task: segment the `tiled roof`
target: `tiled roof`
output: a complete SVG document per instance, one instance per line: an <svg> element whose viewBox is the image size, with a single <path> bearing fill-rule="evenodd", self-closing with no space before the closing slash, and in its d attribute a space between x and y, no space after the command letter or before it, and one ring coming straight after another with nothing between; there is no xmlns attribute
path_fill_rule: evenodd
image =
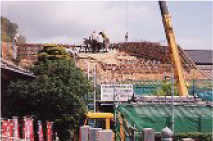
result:
<svg viewBox="0 0 213 141"><path fill-rule="evenodd" d="M5 69L9 71L13 71L12 72L21 74L31 77L35 77L32 73L28 72L30 71L25 69L18 67L20 66L17 66L6 60L1 58L1 69Z"/></svg>
<svg viewBox="0 0 213 141"><path fill-rule="evenodd" d="M189 56L195 63L196 64L202 65L203 64L213 64L212 62L213 54L213 50L184 50L185 53L189 55Z"/></svg>

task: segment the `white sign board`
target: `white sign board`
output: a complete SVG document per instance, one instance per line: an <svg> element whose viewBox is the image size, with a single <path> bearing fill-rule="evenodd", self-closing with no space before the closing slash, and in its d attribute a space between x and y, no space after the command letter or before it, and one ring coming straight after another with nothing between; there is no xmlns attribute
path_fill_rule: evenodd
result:
<svg viewBox="0 0 213 141"><path fill-rule="evenodd" d="M127 84L117 84L113 85L109 84L103 84L105 85L101 85L101 101L114 101L115 98L115 101L126 101L130 100L133 95L133 85Z"/></svg>

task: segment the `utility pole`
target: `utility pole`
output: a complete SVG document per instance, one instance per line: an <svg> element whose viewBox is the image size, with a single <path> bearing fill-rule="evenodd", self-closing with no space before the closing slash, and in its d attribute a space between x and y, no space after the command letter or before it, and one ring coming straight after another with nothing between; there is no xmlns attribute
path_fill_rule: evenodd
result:
<svg viewBox="0 0 213 141"><path fill-rule="evenodd" d="M115 95L116 97L115 92L115 82L113 85L113 102L114 116L114 128L115 138L116 140L116 107L115 102L116 98Z"/></svg>
<svg viewBox="0 0 213 141"><path fill-rule="evenodd" d="M97 64L95 64L94 71L94 76L93 80L94 86L94 92L93 101L94 103L93 102L94 106L94 113L98 112L97 111L96 106L96 95L97 81ZM94 127L96 127L96 119L94 119Z"/></svg>
<svg viewBox="0 0 213 141"><path fill-rule="evenodd" d="M87 69L88 81L90 81L90 60L88 58L88 65ZM89 96L90 92L88 90L87 97L87 109L89 112L89 106L90 98L89 100L90 97Z"/></svg>
<svg viewBox="0 0 213 141"><path fill-rule="evenodd" d="M88 81L90 78L90 60L88 58L88 67L87 71L88 77Z"/></svg>
<svg viewBox="0 0 213 141"><path fill-rule="evenodd" d="M171 119L172 127L172 131L174 134L174 121L175 123L174 118L175 111L174 102L174 69L172 65L171 74L171 93L172 107L172 121Z"/></svg>
<svg viewBox="0 0 213 141"><path fill-rule="evenodd" d="M113 85L113 102L114 116L114 126L115 140L116 138L116 102L115 104L116 100L116 78L115 81L113 81L112 85L113 83L112 87ZM112 75L113 73L113 78L115 78L114 74L116 69L114 66L113 71ZM111 79L111 81L112 81L112 80Z"/></svg>

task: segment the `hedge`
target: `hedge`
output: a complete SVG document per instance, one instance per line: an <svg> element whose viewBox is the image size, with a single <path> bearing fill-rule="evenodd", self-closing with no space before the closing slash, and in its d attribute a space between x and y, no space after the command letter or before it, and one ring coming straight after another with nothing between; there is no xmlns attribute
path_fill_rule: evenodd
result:
<svg viewBox="0 0 213 141"><path fill-rule="evenodd" d="M175 134L174 139L176 140L174 141L178 141L182 138L192 138L196 140L197 141L212 141L212 133L208 132L204 133L198 132L192 132L188 133L181 133Z"/></svg>

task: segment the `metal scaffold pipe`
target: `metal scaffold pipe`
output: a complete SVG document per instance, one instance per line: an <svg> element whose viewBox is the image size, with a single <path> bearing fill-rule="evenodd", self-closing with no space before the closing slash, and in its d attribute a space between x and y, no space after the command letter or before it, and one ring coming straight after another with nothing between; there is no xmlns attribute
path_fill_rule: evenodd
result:
<svg viewBox="0 0 213 141"><path fill-rule="evenodd" d="M96 95L97 81L97 64L95 64L94 73L94 112L96 112Z"/></svg>
<svg viewBox="0 0 213 141"><path fill-rule="evenodd" d="M171 122L172 126L172 131L174 134L174 121L175 123L174 117L175 113L174 100L174 70L172 67L171 78L171 93L172 107L172 118Z"/></svg>

